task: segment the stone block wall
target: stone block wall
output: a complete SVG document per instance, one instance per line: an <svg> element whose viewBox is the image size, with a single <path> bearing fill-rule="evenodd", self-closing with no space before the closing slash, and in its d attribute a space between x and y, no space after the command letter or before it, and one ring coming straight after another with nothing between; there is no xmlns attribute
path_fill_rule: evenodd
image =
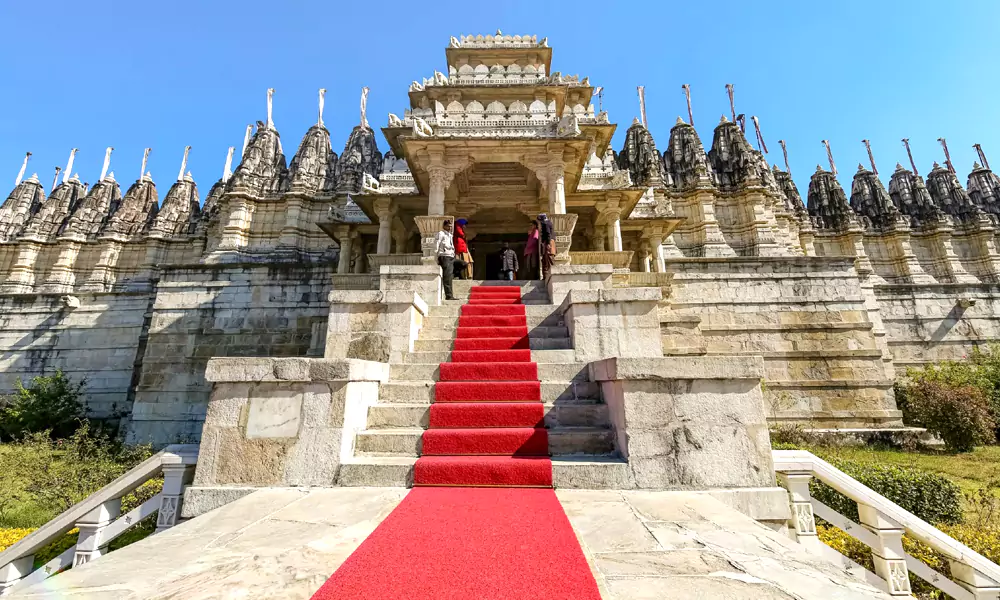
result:
<svg viewBox="0 0 1000 600"><path fill-rule="evenodd" d="M205 379L205 368L211 357L285 357L306 356L314 344L314 325L325 321L329 310L327 299L332 279L330 265L278 265L253 265L197 266L165 270L158 286L150 320L148 337L133 408L129 439L163 444L178 441L195 441L199 438L211 387Z"/></svg>
<svg viewBox="0 0 1000 600"><path fill-rule="evenodd" d="M18 379L26 383L34 376L51 374L59 369L76 382L86 377L85 398L91 414L97 417L106 417L117 411L129 412L131 408L131 389L135 364L144 326L144 319L151 296L143 293L124 294L81 294L74 297L80 304L76 307L67 306L60 295L0 295L0 395L16 390Z"/></svg>
<svg viewBox="0 0 1000 600"><path fill-rule="evenodd" d="M667 261L667 269L674 274L670 304L661 308L661 332L665 356L696 355L764 356L764 401L771 421L794 421L813 425L848 427L899 425L901 416L895 407L892 392L893 373L878 323L872 320L866 292L849 257L728 258L727 259L674 259Z"/></svg>

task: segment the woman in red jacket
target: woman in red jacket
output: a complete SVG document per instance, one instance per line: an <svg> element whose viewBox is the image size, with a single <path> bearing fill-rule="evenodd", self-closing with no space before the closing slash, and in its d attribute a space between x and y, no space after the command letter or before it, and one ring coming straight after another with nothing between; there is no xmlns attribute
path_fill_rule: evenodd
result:
<svg viewBox="0 0 1000 600"><path fill-rule="evenodd" d="M472 279L473 275L473 261L469 251L466 238L465 227L467 224L467 219L461 218L456 220L454 230L454 243L456 258L464 261L465 265L457 274L460 279Z"/></svg>

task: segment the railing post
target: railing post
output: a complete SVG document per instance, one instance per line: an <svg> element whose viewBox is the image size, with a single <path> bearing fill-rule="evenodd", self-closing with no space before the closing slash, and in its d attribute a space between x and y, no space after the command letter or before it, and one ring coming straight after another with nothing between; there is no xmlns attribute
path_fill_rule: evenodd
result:
<svg viewBox="0 0 1000 600"><path fill-rule="evenodd" d="M911 589L908 570L905 560L905 554L902 544L902 538L904 531L903 526L885 516L874 507L858 503L858 510L861 524L877 536L879 542L878 547L872 548L872 554L876 574L887 582L889 594L893 596L911 596Z"/></svg>
<svg viewBox="0 0 1000 600"><path fill-rule="evenodd" d="M121 499L117 498L107 501L91 511L78 522L79 535L73 562L73 567L90 562L106 553L108 543L103 540L105 528L120 515Z"/></svg>
<svg viewBox="0 0 1000 600"><path fill-rule="evenodd" d="M954 580L960 585L971 593L976 600L997 600L1000 596L1000 584L992 579L987 577L972 566L955 561L949 561L951 573Z"/></svg>
<svg viewBox="0 0 1000 600"><path fill-rule="evenodd" d="M822 542L818 539L809 488L809 484L813 476L811 472L802 471L800 472L784 472L778 473L779 479L789 494L791 518L790 523L790 533L795 541L802 545L809 553L822 554Z"/></svg>
<svg viewBox="0 0 1000 600"><path fill-rule="evenodd" d="M0 567L0 597L11 593L11 588L32 571L34 560L34 555L29 555L14 560L7 564Z"/></svg>
<svg viewBox="0 0 1000 600"><path fill-rule="evenodd" d="M184 489L193 480L195 469L195 464L163 464L163 474L164 480L156 526L156 532L160 532L177 524L180 512Z"/></svg>

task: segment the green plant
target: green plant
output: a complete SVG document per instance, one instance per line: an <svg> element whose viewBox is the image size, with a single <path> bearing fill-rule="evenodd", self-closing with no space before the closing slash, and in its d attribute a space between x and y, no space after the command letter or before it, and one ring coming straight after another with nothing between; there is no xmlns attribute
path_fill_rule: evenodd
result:
<svg viewBox="0 0 1000 600"><path fill-rule="evenodd" d="M970 384L960 385L950 385L937 381L921 380L907 387L905 413L912 424L924 427L941 438L949 450L957 452L970 452L975 446L996 442L995 430L996 426L987 397L979 387Z"/></svg>
<svg viewBox="0 0 1000 600"><path fill-rule="evenodd" d="M82 398L85 380L75 383L68 379L60 370L51 376L39 376L32 379L30 386L26 387L18 380L18 390L12 395L0 397L0 440L12 440L47 430L55 439L71 435L85 417L85 407Z"/></svg>
<svg viewBox="0 0 1000 600"><path fill-rule="evenodd" d="M906 467L873 463L830 460L835 467L920 518L932 524L955 524L962 522L962 494L957 485L942 476ZM823 483L814 479L810 486L812 496L839 513L857 522L858 514L856 503Z"/></svg>

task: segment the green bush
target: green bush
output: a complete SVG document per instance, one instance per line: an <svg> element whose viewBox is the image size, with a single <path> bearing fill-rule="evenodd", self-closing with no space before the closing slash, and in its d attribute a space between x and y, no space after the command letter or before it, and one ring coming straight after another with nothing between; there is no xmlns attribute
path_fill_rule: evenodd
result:
<svg viewBox="0 0 1000 600"><path fill-rule="evenodd" d="M19 380L17 393L6 396L0 396L0 440L9 441L48 430L53 438L64 438L72 435L85 417L85 406L82 400L82 393L86 382L73 383L60 370L51 376L40 376L32 379L30 387L25 387Z"/></svg>
<svg viewBox="0 0 1000 600"><path fill-rule="evenodd" d="M940 382L930 381L920 381L908 386L906 398L906 412L908 419L912 424L924 427L941 438L949 450L956 452L971 452L976 446L996 442L995 429L996 425L986 396L980 389L972 385L950 386Z"/></svg>
<svg viewBox="0 0 1000 600"><path fill-rule="evenodd" d="M830 460L833 466L920 518L932 524L955 524L962 522L962 495L958 486L944 477L910 468L883 464ZM857 522L859 517L856 503L828 486L814 479L810 487L812 496L839 513Z"/></svg>

